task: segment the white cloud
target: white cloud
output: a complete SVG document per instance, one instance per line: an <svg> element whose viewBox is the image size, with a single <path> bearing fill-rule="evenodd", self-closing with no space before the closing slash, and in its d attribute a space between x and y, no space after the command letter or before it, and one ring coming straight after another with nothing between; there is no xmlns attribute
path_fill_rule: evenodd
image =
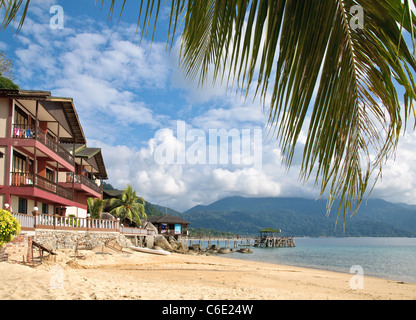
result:
<svg viewBox="0 0 416 320"><path fill-rule="evenodd" d="M157 132L154 138L150 139L147 145L137 149L128 149L121 146L114 147L110 145L94 142L102 148L109 174L112 178L111 183L118 188L122 188L128 183L132 184L139 194L152 203L165 204L179 210L185 210L197 204L206 204L231 195L239 195L255 197L268 196L293 195L297 193L300 196L316 197L316 192L311 185L301 186L296 168L288 172L281 164L280 154L273 141L263 141L262 167L256 168L251 164L234 166L229 163L222 165L215 164L193 165L188 163L180 164L176 162L169 164L162 164L155 160L155 150L162 141L168 145L167 149L179 146L181 150L189 148L192 142L187 141L185 146L182 141L178 140L177 132L173 129L166 128ZM192 126L187 125L187 130L191 130Z"/></svg>
<svg viewBox="0 0 416 320"><path fill-rule="evenodd" d="M388 160L386 164L383 165L382 177L375 186L373 193L373 197L380 197L386 200L394 202L404 202L410 204L416 204L416 169L414 165L416 138L416 132L407 132L405 135L400 137L399 144L397 150L396 157Z"/></svg>
<svg viewBox="0 0 416 320"><path fill-rule="evenodd" d="M96 27L74 29L66 28L60 33L50 28L48 24L40 24L28 17L24 27L18 38L21 44L16 50L18 71L18 77L23 88L50 90L55 96L73 97L78 113L86 117L102 117L106 115L115 124L122 128L131 125L147 125L153 128L159 126L165 116L155 114L151 108L137 93L146 90L163 90L166 85L170 68L165 58L164 46L155 43L150 50L150 45L144 41L140 47L134 36L132 25L121 24L116 29L111 29L101 22L95 23ZM88 127L83 130L94 134L96 128ZM30 87L36 82L36 88ZM81 25L88 24L84 20Z"/></svg>
<svg viewBox="0 0 416 320"><path fill-rule="evenodd" d="M8 47L7 43L0 41L0 51L4 51L8 49Z"/></svg>

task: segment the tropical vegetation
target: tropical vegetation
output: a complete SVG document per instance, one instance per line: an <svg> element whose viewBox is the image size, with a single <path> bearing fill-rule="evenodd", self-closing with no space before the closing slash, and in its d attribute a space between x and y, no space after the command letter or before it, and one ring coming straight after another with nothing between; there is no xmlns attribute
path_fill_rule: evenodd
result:
<svg viewBox="0 0 416 320"><path fill-rule="evenodd" d="M99 219L101 218L101 214L103 211L106 201L102 199L96 198L88 198L87 201L87 211L90 215L91 218L95 219Z"/></svg>
<svg viewBox="0 0 416 320"><path fill-rule="evenodd" d="M12 79L14 78L12 67L12 61L6 57L6 55L4 51L0 51L0 89L10 89L15 90L19 89L18 85L15 84Z"/></svg>
<svg viewBox="0 0 416 320"><path fill-rule="evenodd" d="M144 201L145 203L144 208L145 206L145 214L147 217L152 216L159 216L163 215L163 214L160 209L161 207L157 205L152 204L148 201ZM103 182L103 190L117 190L109 183ZM103 210L106 211L111 211L111 208L109 204L110 201L104 200L104 205ZM140 200L139 200L137 201L142 201Z"/></svg>
<svg viewBox="0 0 416 320"><path fill-rule="evenodd" d="M410 117L416 114L414 104L416 93L413 74L416 70L416 61L408 45L415 47L416 16L412 10L416 0L275 0L271 1L251 0L171 0L170 5L169 26L167 32L167 46L172 47L177 37L181 43L179 60L184 71L191 79L198 77L202 85L212 73L214 80L226 81L229 86L247 97L253 86L255 95L262 99L264 111L269 117L269 127L281 146L283 163L290 167L302 130L306 129L300 178L306 181L312 177L323 195L328 192L327 212L329 212L336 198L340 199L338 210L344 215L351 210L357 210L364 197L381 175L383 165L387 159L394 155L400 136ZM141 1L138 22L144 36L149 29L155 32L161 8L165 1L157 0ZM0 4L4 17L1 25L4 29L17 17L21 17L17 30L22 27L30 0L3 0ZM113 16L116 0L110 0L109 16ZM119 20L126 4L125 0L121 4Z"/></svg>
<svg viewBox="0 0 416 320"><path fill-rule="evenodd" d="M359 208L359 214L353 217L346 217L348 226L345 230L340 226L334 227L336 216L323 217L326 207L326 199L318 200L299 198L259 198L229 197L217 201L206 206L200 205L194 207L183 213L177 214L182 218L190 222L190 226L196 229L201 228L213 229L224 232L231 232L235 234L258 236L260 230L266 228L281 229L281 236L312 237L402 237L416 237L416 206L390 203L379 199L369 199Z"/></svg>
<svg viewBox="0 0 416 320"><path fill-rule="evenodd" d="M196 237L211 238L209 237L216 238L236 238L237 234L232 232L220 231L210 228L205 228L200 227L196 228L188 228L189 236L192 237Z"/></svg>
<svg viewBox="0 0 416 320"><path fill-rule="evenodd" d="M145 210L145 202L143 198L137 196L136 191L128 184L120 198L111 198L109 204L111 209L109 213L120 219L121 222L127 221L131 223L135 222L136 226L141 226L141 219L146 219L147 217Z"/></svg>
<svg viewBox="0 0 416 320"><path fill-rule="evenodd" d="M4 89L15 90L19 89L18 85L14 84L13 81L7 78L0 76L0 89Z"/></svg>

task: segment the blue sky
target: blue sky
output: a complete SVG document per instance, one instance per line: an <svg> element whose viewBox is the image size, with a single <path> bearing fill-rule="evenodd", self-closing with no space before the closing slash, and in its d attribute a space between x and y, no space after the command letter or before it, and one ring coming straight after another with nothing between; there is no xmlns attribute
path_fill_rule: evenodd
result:
<svg viewBox="0 0 416 320"><path fill-rule="evenodd" d="M313 181L304 183L298 179L301 154L296 154L289 172L281 163L280 148L273 138L267 135L267 117L263 114L261 104L250 95L246 100L219 83L213 85L208 81L203 89L198 88L197 82L189 82L178 67L177 42L171 52L166 51L167 23L167 10L162 9L158 31L151 45L151 34L140 43L140 35L136 33L139 1L128 1L120 23L117 23L119 11L116 7L112 22L107 20L109 0L101 12L100 0L96 6L94 0L33 0L24 26L18 36L11 27L0 33L0 47L14 63L15 82L23 89L51 91L52 95L73 98L89 147L101 147L109 176L108 182L121 189L130 184L148 201L180 210L185 210L197 204L207 204L227 196L236 195L257 197L266 196L300 196L314 198L319 198L319 189L314 187ZM188 130L209 136L209 130L235 130L241 134L244 130L262 130L261 154L263 159L261 168L254 169L252 163L202 164L179 163L161 164L155 161L155 150L161 144L168 146L182 144L177 134L178 121L184 122ZM376 186L372 195L391 201L416 204L416 169L414 165L416 136L411 130L401 140L395 161L389 161L383 169L383 181ZM62 6L64 13L64 29L54 29L50 28L50 20L55 14L48 11L54 3ZM187 141L182 147L188 150L193 141ZM300 141L301 145L305 135L303 131Z"/></svg>

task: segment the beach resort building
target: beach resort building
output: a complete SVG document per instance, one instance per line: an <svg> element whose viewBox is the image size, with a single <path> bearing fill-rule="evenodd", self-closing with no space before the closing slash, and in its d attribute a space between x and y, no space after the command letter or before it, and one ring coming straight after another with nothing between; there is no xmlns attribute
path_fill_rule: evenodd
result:
<svg viewBox="0 0 416 320"><path fill-rule="evenodd" d="M0 208L8 210L20 222L21 232L14 239L0 248L0 261L34 262L34 247L38 248L40 257L44 251L53 254L52 250L60 249L91 248L112 243L144 243L151 247L157 231L153 229L124 227L117 218L91 218L87 213L87 198L103 198L103 180L108 179L101 149L87 146L87 142L72 99L68 98L54 97L47 91L8 90L0 89Z"/></svg>
<svg viewBox="0 0 416 320"><path fill-rule="evenodd" d="M108 178L100 148L89 148L72 99L53 97L50 92L44 91L9 90L0 90L0 207L19 214L43 214L87 218L87 198L102 198L102 180Z"/></svg>

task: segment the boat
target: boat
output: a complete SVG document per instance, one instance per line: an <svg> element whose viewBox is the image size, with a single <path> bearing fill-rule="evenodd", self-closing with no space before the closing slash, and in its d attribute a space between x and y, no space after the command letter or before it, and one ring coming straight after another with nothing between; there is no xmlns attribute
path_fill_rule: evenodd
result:
<svg viewBox="0 0 416 320"><path fill-rule="evenodd" d="M136 251L141 252L154 254L163 255L170 255L171 253L171 252L160 249L159 250L142 247L130 246L127 248L129 248Z"/></svg>

